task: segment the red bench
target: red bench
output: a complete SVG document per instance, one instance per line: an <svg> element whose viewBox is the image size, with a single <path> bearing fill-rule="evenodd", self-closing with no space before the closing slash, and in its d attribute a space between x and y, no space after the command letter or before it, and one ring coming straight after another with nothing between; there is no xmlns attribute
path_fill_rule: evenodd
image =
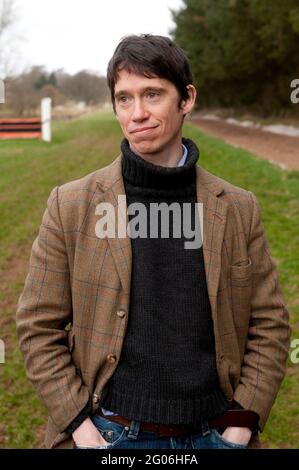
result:
<svg viewBox="0 0 299 470"><path fill-rule="evenodd" d="M7 118L3 119L0 119L0 139L23 139L42 138L42 129L41 118Z"/></svg>

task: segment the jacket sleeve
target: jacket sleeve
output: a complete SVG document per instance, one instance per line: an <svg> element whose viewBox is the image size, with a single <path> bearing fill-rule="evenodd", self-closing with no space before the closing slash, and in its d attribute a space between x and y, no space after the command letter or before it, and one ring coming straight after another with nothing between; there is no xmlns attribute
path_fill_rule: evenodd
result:
<svg viewBox="0 0 299 470"><path fill-rule="evenodd" d="M25 360L25 365L27 376L33 384L40 398L46 407L58 430L62 432L78 415L85 407L89 400L89 392L76 371L68 346L68 333L65 329L66 325L72 320L72 306L69 267L63 229L61 223L58 204L59 188L55 186L49 197L37 238L33 241L29 266L29 271L25 280L24 288L17 305L16 320L17 332L20 348Z"/></svg>
<svg viewBox="0 0 299 470"><path fill-rule="evenodd" d="M244 358L242 364L240 381L234 393L234 400L244 408L256 412L259 416L259 430L263 430L285 374L290 341L289 313L285 305L280 286L276 264L270 255L268 242L265 236L263 225L261 221L261 210L255 195L250 193L253 206L252 218L248 246L248 254L253 266L253 280L251 304L251 314Z"/></svg>

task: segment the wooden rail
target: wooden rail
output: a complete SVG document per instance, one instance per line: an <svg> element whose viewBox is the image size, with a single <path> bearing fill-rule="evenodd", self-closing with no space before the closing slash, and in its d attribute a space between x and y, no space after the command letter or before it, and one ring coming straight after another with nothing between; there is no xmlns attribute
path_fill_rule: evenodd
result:
<svg viewBox="0 0 299 470"><path fill-rule="evenodd" d="M0 139L25 139L42 138L42 129L41 118L5 118L0 120Z"/></svg>

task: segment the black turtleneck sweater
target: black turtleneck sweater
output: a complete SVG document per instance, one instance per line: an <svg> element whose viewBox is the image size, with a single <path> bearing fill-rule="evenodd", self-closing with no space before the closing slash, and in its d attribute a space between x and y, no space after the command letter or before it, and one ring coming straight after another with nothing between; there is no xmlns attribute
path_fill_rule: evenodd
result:
<svg viewBox="0 0 299 470"><path fill-rule="evenodd" d="M186 239L182 228L180 238L173 238L172 233L172 217L169 218L170 238L162 238L159 230L159 238L131 238L132 254L132 271L129 315L127 328L120 360L116 370L103 390L100 405L129 419L166 424L186 424L214 417L228 409L228 402L219 386L215 357L215 349L212 318L206 283L202 247L194 249L186 249L184 243ZM128 205L138 202L143 203L147 210L147 233L150 234L150 203L161 203L190 203L193 209L192 221L194 226L196 195L196 165L199 155L197 147L191 140L182 138L188 152L187 162L181 167L163 167L149 163L132 151L126 138L122 142L122 171ZM137 215L130 215L130 222Z"/></svg>

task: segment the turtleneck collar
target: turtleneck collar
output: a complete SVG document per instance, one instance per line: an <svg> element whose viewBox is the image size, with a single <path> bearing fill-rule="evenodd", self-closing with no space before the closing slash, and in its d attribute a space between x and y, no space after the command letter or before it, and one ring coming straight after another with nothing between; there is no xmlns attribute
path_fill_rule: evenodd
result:
<svg viewBox="0 0 299 470"><path fill-rule="evenodd" d="M163 189L172 189L180 187L184 187L194 182L196 173L195 165L199 157L199 151L195 143L190 139L182 138L182 142L186 147L188 152L188 156L184 165L179 167L165 167L148 162L131 150L128 140L124 138L121 143L122 159L122 170L123 176L126 182L132 185L140 187Z"/></svg>

